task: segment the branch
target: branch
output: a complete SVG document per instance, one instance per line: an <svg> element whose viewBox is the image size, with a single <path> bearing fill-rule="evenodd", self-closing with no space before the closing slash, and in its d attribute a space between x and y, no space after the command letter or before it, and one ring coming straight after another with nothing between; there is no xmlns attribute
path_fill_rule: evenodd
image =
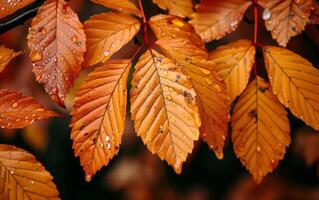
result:
<svg viewBox="0 0 319 200"><path fill-rule="evenodd" d="M38 0L33 3L25 7L6 17L2 20L0 22L0 33L6 32L7 31L19 25L21 25L30 18L35 16L37 11L39 7L43 4L44 0Z"/></svg>

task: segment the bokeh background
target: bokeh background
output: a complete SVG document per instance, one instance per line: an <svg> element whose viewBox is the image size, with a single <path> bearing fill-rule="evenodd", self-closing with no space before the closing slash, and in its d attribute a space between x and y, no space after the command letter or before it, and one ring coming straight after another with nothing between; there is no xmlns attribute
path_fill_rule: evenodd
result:
<svg viewBox="0 0 319 200"><path fill-rule="evenodd" d="M34 79L32 72L32 66L27 56L26 38L30 20L24 23L6 32L0 34L0 44L18 50L25 50L26 54L15 59L0 75L0 88L6 88L15 89L34 97L47 107L66 114L66 117L53 119L36 123L23 130L0 130L0 143L12 144L25 149L34 154L37 158L55 178L54 180L64 200L105 199L111 199L146 200L150 199L161 200L197 200L220 199L238 200L273 199L298 199L315 200L319 198L319 133L305 126L303 122L295 118L289 113L291 129L292 143L288 149L286 155L275 172L265 178L259 186L255 185L250 176L235 155L232 146L229 135L226 144L223 160L218 160L205 143L198 141L195 146L193 153L184 165L182 174L178 175L164 162L149 152L134 132L133 123L127 115L126 128L119 154L110 163L94 176L90 183L85 182L83 173L78 158L74 158L73 153L69 126L70 118L67 114L72 105L72 99L76 90L89 71L84 71L77 82L67 101L67 112L52 103L41 87ZM317 68L319 63L319 33L318 26L308 25L305 32L298 36L291 39L287 48L299 54L310 61ZM252 9L250 8L247 12L244 19L237 30L218 41L214 41L206 46L210 51L221 45L240 39L252 39L253 32ZM107 11L107 9L92 3L87 0L71 0L70 3L72 7L78 14L82 23L92 15ZM258 40L260 44L277 45L265 29L261 20L259 26ZM111 58L129 58L138 46L131 42ZM147 17L160 13L165 13L156 6L152 4L151 0L143 0ZM257 65L259 74L266 78L262 55L259 48L257 52ZM142 36L140 32L135 41L142 41ZM263 13L260 8L259 14Z"/></svg>

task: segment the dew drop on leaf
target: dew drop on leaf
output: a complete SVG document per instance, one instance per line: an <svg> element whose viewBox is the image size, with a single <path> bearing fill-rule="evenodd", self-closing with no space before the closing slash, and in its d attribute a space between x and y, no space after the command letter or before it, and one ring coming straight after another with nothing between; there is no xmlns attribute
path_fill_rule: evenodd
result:
<svg viewBox="0 0 319 200"><path fill-rule="evenodd" d="M184 22L180 20L177 18L176 18L171 21L174 25L175 25L179 27L183 27L184 26Z"/></svg>
<svg viewBox="0 0 319 200"><path fill-rule="evenodd" d="M42 53L41 53L37 51L32 51L30 54L30 58L32 62L34 62L42 60Z"/></svg>
<svg viewBox="0 0 319 200"><path fill-rule="evenodd" d="M269 9L267 8L265 9L264 10L262 16L263 20L269 20L271 16L271 13Z"/></svg>

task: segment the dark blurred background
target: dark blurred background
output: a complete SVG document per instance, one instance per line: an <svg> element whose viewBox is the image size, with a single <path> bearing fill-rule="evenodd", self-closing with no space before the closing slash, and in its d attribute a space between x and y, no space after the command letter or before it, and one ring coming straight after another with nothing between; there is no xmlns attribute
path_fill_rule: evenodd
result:
<svg viewBox="0 0 319 200"><path fill-rule="evenodd" d="M94 176L90 183L85 182L83 173L78 158L74 158L73 153L69 127L70 117L59 118L37 123L23 130L0 130L0 143L12 144L25 149L34 154L37 158L55 178L54 180L64 200L105 199L113 199L143 200L154 199L177 200L181 199L190 200L224 199L237 200L263 199L267 200L274 199L305 199L314 200L319 199L319 133L305 126L303 122L295 118L289 113L291 129L292 143L288 149L285 158L280 163L275 172L266 177L259 186L255 185L247 171L236 158L229 137L226 141L224 160L218 160L205 143L198 141L192 154L184 165L182 175L176 175L172 169L155 155L151 154L134 132L132 120L127 116L126 128L119 154L110 163ZM32 72L32 66L26 55L15 59L0 76L0 88L7 88L19 90L25 94L33 96L44 105L65 112L53 105L49 98L35 81ZM291 39L287 48L299 54L310 61L317 68L319 63L318 26L308 25L305 32ZM253 32L252 9L250 8L247 12L244 19L237 30L218 41L214 41L206 46L210 51L221 45L240 39L252 39ZM21 25L16 27L0 35L0 44L17 50L22 49L27 51L26 38L30 20ZM92 3L87 0L74 0L69 3L78 14L82 23L92 15L107 11L107 9ZM260 21L258 39L259 43L270 45L277 45L265 29L262 21ZM137 47L132 41L112 58L129 58ZM147 17L160 13L165 13L156 6L152 4L151 0L143 0ZM264 65L260 49L257 49L257 65L259 74L265 78ZM84 71L81 75L67 102L67 108L70 109L76 89L83 80L88 71ZM137 36L138 40L142 41L141 33ZM259 14L263 13L260 8Z"/></svg>

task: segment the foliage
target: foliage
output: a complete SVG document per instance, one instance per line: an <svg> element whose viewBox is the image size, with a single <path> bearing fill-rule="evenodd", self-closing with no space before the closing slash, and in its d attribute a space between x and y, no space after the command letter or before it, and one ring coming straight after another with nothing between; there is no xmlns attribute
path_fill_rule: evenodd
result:
<svg viewBox="0 0 319 200"><path fill-rule="evenodd" d="M125 126L128 96L130 96L130 111L136 132L148 149L172 166L177 173L181 173L183 164L194 147L194 143L200 138L207 143L218 159L223 159L223 150L228 133L231 132L231 137L236 155L251 174L258 184L265 176L276 168L290 143L290 127L285 106L298 118L314 129L319 131L319 71L310 62L293 52L284 48L291 38L299 34L304 30L307 23L318 23L318 4L311 0L277 0L273 1L217 0L201 0L194 12L192 1L176 0L153 0L161 9L168 10L168 14L158 14L147 21L141 0L138 5L129 0L92 0L93 2L114 10L92 16L82 24L77 15L65 0L46 0L32 21L28 34L29 57L32 62L36 81L44 85L46 93L60 106L64 108L66 97L82 70L89 67L96 67L88 76L77 91L72 111L71 136L75 156L80 158L80 162L86 174L86 180L90 181L93 175L104 166L118 153ZM4 179L0 180L1 194L4 198L19 199L24 196L34 199L40 196L44 198L58 199L58 193L48 172L28 153L12 146L2 145L0 149L0 165L6 174ZM46 109L34 101L32 97L27 97L16 91L3 89L0 92L0 126L7 129L24 128L36 121L61 116ZM253 6L255 25L253 40L241 39L218 47L209 53L204 43L220 39L238 27L246 11ZM258 43L258 5L263 8L262 18L266 28L281 47L268 46ZM113 55L135 38L140 31L141 25L144 38L142 44L129 59L114 59ZM1 19L33 2L26 0L9 2L0 0ZM0 72L12 59L23 53L0 46ZM256 61L256 50L262 50L269 80L260 76ZM150 29L157 39L151 42L149 36ZM15 176L20 173L26 177L20 179ZM127 82L132 70L132 83ZM129 89L131 84L130 95L127 95ZM230 123L232 130L227 130Z"/></svg>

